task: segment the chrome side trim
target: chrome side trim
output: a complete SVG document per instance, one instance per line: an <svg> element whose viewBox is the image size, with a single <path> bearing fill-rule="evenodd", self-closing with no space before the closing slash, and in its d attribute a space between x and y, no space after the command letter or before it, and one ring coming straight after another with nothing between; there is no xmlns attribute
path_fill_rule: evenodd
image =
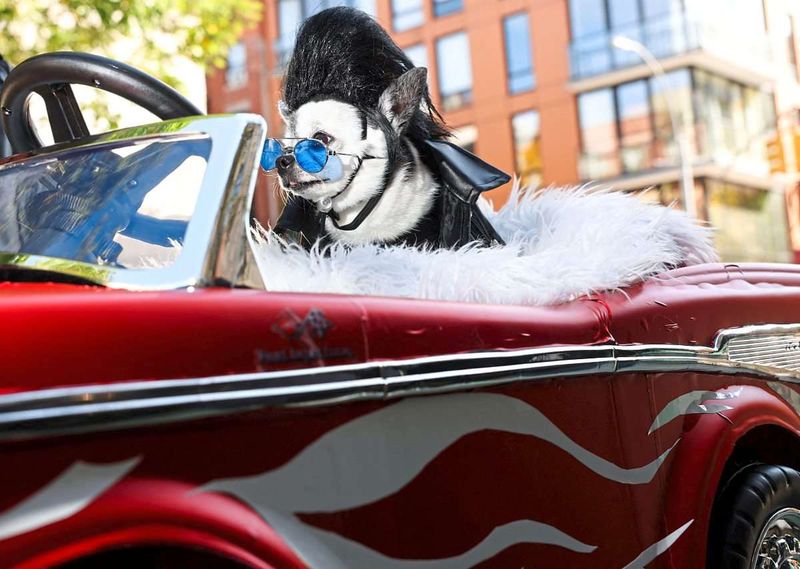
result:
<svg viewBox="0 0 800 569"><path fill-rule="evenodd" d="M800 325L795 324L787 325L764 325L744 327L720 332L716 338L715 350L733 364L754 368L766 373L773 372L782 377L800 380Z"/></svg>
<svg viewBox="0 0 800 569"><path fill-rule="evenodd" d="M57 388L0 396L0 440L53 436L158 424L237 413L273 407L317 406L359 400L385 400L413 396L461 391L498 385L600 374L688 372L739 375L800 383L800 370L795 361L778 358L774 352L800 343L799 325L752 326L720 331L713 347L662 345L634 345L564 346L512 351L483 352L360 364L234 375Z"/></svg>

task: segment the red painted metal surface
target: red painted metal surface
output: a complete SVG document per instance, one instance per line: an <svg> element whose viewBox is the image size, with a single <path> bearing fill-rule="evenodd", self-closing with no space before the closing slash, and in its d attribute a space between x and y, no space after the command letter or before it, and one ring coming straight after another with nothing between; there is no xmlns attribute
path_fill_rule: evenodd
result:
<svg viewBox="0 0 800 569"><path fill-rule="evenodd" d="M726 462L740 436L761 425L775 425L797 436L800 430L797 414L760 379L677 372L593 376L514 384L453 395L433 395L396 402L359 402L315 408L284 408L149 428L1 444L0 481L0 534L5 515L40 492L78 461L103 465L136 459L136 465L106 491L69 517L0 540L0 556L8 566L45 567L99 550L133 544L170 543L212 549L253 567L300 567L303 547L273 527L275 519L247 495L202 489L208 482L259 476L297 467L298 484L305 480L300 457L314 455L321 485L328 479L345 483L351 470L380 478L395 455L412 457L417 447L391 448L389 441L426 441L460 420L459 409L471 409L474 426L447 439L394 489L356 506L290 511L309 535L330 536L345 547L357 546L400 568L414 561L458 557L486 542L502 528L528 519L573 538L572 546L513 541L477 562L481 568L549 564L560 567L625 567L654 544L691 521L687 530L648 567L691 569L704 567L711 505ZM681 269L627 291L549 308L504 307L389 299L216 290L192 292L138 293L59 285L0 285L0 345L4 355L0 389L12 393L59 386L192 377L540 346L618 343L710 345L718 330L753 323L800 323L800 270L790 266L710 266ZM655 417L674 399L694 391L733 393L723 414L683 414L650 432ZM387 441L381 452L362 456L356 465L316 450L326 441L341 439L343 446ZM320 311L329 327L321 337L306 333L312 312ZM420 415L418 424L397 422L398 407ZM361 424L384 426L361 438L347 434ZM665 458L649 479L639 471L661 457ZM487 396L486 414L468 404ZM369 422L390 414L395 422Z"/></svg>

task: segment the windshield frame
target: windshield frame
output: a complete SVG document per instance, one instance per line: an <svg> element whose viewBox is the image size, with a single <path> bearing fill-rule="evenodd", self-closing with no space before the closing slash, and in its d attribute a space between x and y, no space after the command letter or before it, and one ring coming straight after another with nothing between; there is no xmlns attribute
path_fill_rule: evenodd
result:
<svg viewBox="0 0 800 569"><path fill-rule="evenodd" d="M188 224L182 249L174 263L160 268L133 269L91 264L59 258L0 251L0 268L20 268L67 275L89 283L115 288L135 290L165 290L222 285L264 289L250 248L248 236L251 204L257 175L258 161L266 133L266 124L261 116L248 114L203 116L177 119L105 133L70 143L49 146L37 151L15 156L0 163L0 172L8 168L17 167L34 156L38 161L47 156L56 158L77 148L117 146L122 142L137 144L156 141L182 140L188 137L207 136L212 144L194 213Z"/></svg>

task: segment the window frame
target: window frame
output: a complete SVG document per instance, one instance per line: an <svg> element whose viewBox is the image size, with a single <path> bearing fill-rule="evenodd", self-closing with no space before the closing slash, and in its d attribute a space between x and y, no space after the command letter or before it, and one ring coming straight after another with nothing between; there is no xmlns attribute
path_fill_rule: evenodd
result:
<svg viewBox="0 0 800 569"><path fill-rule="evenodd" d="M464 0L431 0L431 5L432 13L434 18L444 18L464 11ZM451 2L453 3L458 2L457 8L440 13L437 8L442 4L446 4Z"/></svg>
<svg viewBox="0 0 800 569"><path fill-rule="evenodd" d="M460 110L471 107L473 103L474 83L474 76L472 69L471 43L468 31L464 29L460 29L455 31L436 37L434 41L434 53L437 70L437 87L439 98L439 104L444 112L451 112ZM445 76L443 71L447 66L442 65L440 57L440 46L443 41L456 36L463 36L466 41L467 55L469 58L470 86L469 91L461 91L457 93L445 93L442 87L442 82ZM446 98L452 96L462 95L467 94L463 99L465 99L460 105L453 107L448 107L446 103Z"/></svg>
<svg viewBox="0 0 800 569"><path fill-rule="evenodd" d="M537 137L541 143L541 113L538 107L533 107L512 114L510 118L510 124L512 132L512 145L514 157L514 164L515 174L517 174L522 182L529 173L538 172L540 185L543 178L543 168L529 172L524 174L519 171L518 158L520 151L517 135L514 126L515 118L532 113L537 116L538 125L536 139Z"/></svg>
<svg viewBox="0 0 800 569"><path fill-rule="evenodd" d="M398 12L396 4L396 0L390 0L391 24L392 31L396 33L402 33L422 27L426 21L426 17L425 0L416 0L418 3L418 8L416 8L402 12ZM416 13L418 11L420 15L420 21L408 27L398 27L397 22L397 18L398 14Z"/></svg>
<svg viewBox="0 0 800 569"><path fill-rule="evenodd" d="M537 82L533 43L533 34L532 34L530 13L526 10L522 10L504 15L502 19L504 50L504 57L506 81L506 92L511 96L535 91L537 87ZM526 21L527 41L529 61L529 69L531 80L531 87L517 90L512 89L512 77L509 54L509 45L508 22L514 18L517 18L524 15Z"/></svg>

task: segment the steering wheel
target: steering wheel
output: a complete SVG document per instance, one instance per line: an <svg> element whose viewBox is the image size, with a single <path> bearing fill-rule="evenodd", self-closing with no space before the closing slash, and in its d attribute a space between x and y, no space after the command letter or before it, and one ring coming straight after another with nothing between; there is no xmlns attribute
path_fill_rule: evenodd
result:
<svg viewBox="0 0 800 569"><path fill-rule="evenodd" d="M32 57L17 66L9 74L0 91L0 104L3 127L14 151L19 152L35 150L43 146L30 120L28 104L30 95L35 92L44 99L49 120L55 142L67 142L91 135L72 91L70 84L81 84L97 88L119 96L138 105L163 120L204 114L179 93L164 83L130 66L101 56L78 52L53 52Z"/></svg>

